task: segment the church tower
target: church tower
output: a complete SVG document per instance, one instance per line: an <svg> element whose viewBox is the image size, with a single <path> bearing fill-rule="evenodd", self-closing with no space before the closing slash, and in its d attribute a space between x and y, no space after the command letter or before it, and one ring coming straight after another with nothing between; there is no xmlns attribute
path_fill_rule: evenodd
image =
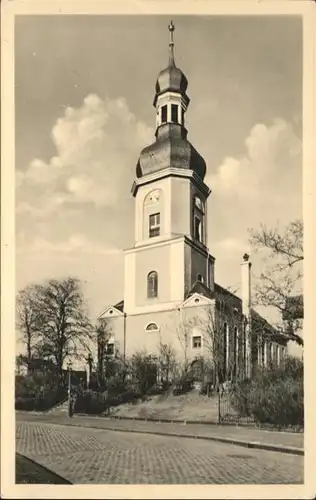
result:
<svg viewBox="0 0 316 500"><path fill-rule="evenodd" d="M129 315L172 309L182 302L197 281L214 291L214 259L209 253L207 247L207 200L211 191L204 181L206 170L206 162L188 140L185 117L190 100L187 94L188 80L175 63L173 34L174 26L171 20L169 27L169 64L160 73L157 80L153 105L156 111L156 124L155 141L141 151L136 168L136 178L132 187L132 193L135 199L135 243L133 247L125 251L125 278L124 311Z"/></svg>

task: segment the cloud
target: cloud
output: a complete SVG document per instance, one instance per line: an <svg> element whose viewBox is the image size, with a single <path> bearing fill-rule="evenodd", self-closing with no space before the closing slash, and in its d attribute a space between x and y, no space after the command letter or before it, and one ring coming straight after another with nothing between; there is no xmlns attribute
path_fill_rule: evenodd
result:
<svg viewBox="0 0 316 500"><path fill-rule="evenodd" d="M121 191L133 180L134 170L139 152L152 138L154 132L144 123L139 121L131 112L124 98L102 100L99 96L90 93L79 108L67 107L63 116L58 119L52 130L51 136L58 153L47 162L37 158L31 161L24 172L17 172L17 213L26 212L34 217L42 217L70 205L90 204L99 207L113 206L119 200Z"/></svg>
<svg viewBox="0 0 316 500"><path fill-rule="evenodd" d="M239 264L245 252L250 253L253 263L254 274L259 274L264 265L260 254L255 254L253 248L249 247L249 228L259 229L260 224L265 224L269 227L283 226L293 220L302 216L302 145L291 124L283 119L278 118L267 124L259 123L253 126L244 141L240 155L227 155L215 171L208 174L206 181L212 188L210 217L208 222L211 239L209 243L210 250L216 259L216 280L225 286L239 282Z"/></svg>
<svg viewBox="0 0 316 500"><path fill-rule="evenodd" d="M239 199L248 201L265 197L269 197L270 203L280 198L280 188L288 190L296 186L293 192L297 191L297 180L301 180L302 174L300 166L301 162L302 145L300 140L295 133L291 124L280 118L276 118L270 126L260 123L254 125L244 143L245 149L243 154L238 157L227 156L219 166L215 174L208 176L207 180L218 195L227 196L237 195Z"/></svg>
<svg viewBox="0 0 316 500"><path fill-rule="evenodd" d="M23 232L18 234L18 244L19 242L17 253L53 252L66 254L70 253L74 255L79 253L105 255L114 255L119 254L123 251L113 246L109 245L100 245L88 240L87 236L83 234L72 234L67 240L58 242L53 242L39 236L35 237L31 242L27 241Z"/></svg>
<svg viewBox="0 0 316 500"><path fill-rule="evenodd" d="M214 251L223 257L227 258L231 258L236 260L236 253L241 257L245 252L249 253L250 251L249 243L245 240L232 237L228 237L214 243L213 246Z"/></svg>

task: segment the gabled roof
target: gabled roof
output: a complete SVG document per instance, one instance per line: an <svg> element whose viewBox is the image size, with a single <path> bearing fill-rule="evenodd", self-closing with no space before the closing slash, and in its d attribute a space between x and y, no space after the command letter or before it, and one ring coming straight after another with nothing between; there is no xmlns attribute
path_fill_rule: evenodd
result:
<svg viewBox="0 0 316 500"><path fill-rule="evenodd" d="M258 330L272 336L282 336L284 339L289 337L283 333L272 325L262 316L258 312L251 308L251 316L253 329L254 331ZM223 297L227 298L229 302L229 306L237 309L242 314L242 299L230 291L215 283L214 288L215 298Z"/></svg>
<svg viewBox="0 0 316 500"><path fill-rule="evenodd" d="M214 294L205 284L200 281L196 280L191 289L186 296L185 299L189 298L191 296L195 293L202 295L208 298L214 298Z"/></svg>
<svg viewBox="0 0 316 500"><path fill-rule="evenodd" d="M100 320L105 318L108 317L122 316L123 312L123 306L118 303L120 305L120 309L119 307L110 305L100 313L97 319Z"/></svg>
<svg viewBox="0 0 316 500"><path fill-rule="evenodd" d="M193 293L186 299L181 303L181 308L193 307L210 305L215 300L211 297L207 297L207 296L200 293L194 292L196 293Z"/></svg>
<svg viewBox="0 0 316 500"><path fill-rule="evenodd" d="M236 295L227 289L226 289L216 283L214 285L214 290L215 296L217 299L222 298L224 298L229 301L229 305L232 307L237 308L240 313L242 312L242 300Z"/></svg>
<svg viewBox="0 0 316 500"><path fill-rule="evenodd" d="M280 335L284 336L281 331L272 326L270 323L257 312L253 309L251 309L251 316L253 328L256 332L256 329L266 332L267 334L274 335Z"/></svg>
<svg viewBox="0 0 316 500"><path fill-rule="evenodd" d="M121 300L121 301L114 305L114 308L118 309L119 311L124 312L124 300Z"/></svg>

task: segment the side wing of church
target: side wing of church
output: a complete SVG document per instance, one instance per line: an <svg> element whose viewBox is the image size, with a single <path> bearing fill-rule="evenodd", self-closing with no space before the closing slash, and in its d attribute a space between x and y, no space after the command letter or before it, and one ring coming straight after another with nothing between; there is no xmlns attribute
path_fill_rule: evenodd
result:
<svg viewBox="0 0 316 500"><path fill-rule="evenodd" d="M274 359L280 362L285 355L287 340L285 336L275 330L251 308L251 264L246 254L241 265L242 299L222 288L214 282L215 258L209 253L207 227L207 202L212 190L205 184L206 164L203 158L187 139L186 113L190 100L187 94L188 80L175 63L173 35L174 25L170 22L169 63L160 73L157 79L154 100L156 119L155 141L141 151L132 188L132 194L135 200L135 244L125 251L125 270L124 299L117 304L107 307L98 317L99 322L105 321L111 332L110 346L111 353L118 349L122 355L128 357L143 350L152 355L158 355L162 343L173 347L179 358L185 356L191 362L202 357L212 358L212 347L209 342L216 338L211 334L211 328L217 328L220 332L226 378L230 376L228 366L235 366L234 370L242 368L249 376L253 367L263 365Z"/></svg>

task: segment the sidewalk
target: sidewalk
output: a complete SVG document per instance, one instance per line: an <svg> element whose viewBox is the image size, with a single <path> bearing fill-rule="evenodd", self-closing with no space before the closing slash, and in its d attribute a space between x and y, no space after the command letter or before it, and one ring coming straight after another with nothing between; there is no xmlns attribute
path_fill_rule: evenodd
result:
<svg viewBox="0 0 316 500"><path fill-rule="evenodd" d="M281 432L225 425L225 426L216 425L196 424L164 423L146 421L117 420L103 417L99 417L76 415L72 418L65 416L45 414L36 414L17 412L16 417L17 421L49 423L63 425L68 425L103 429L115 431L132 432L161 435L169 435L187 438L204 439L233 444L247 447L300 455L304 455L304 433L299 433Z"/></svg>

